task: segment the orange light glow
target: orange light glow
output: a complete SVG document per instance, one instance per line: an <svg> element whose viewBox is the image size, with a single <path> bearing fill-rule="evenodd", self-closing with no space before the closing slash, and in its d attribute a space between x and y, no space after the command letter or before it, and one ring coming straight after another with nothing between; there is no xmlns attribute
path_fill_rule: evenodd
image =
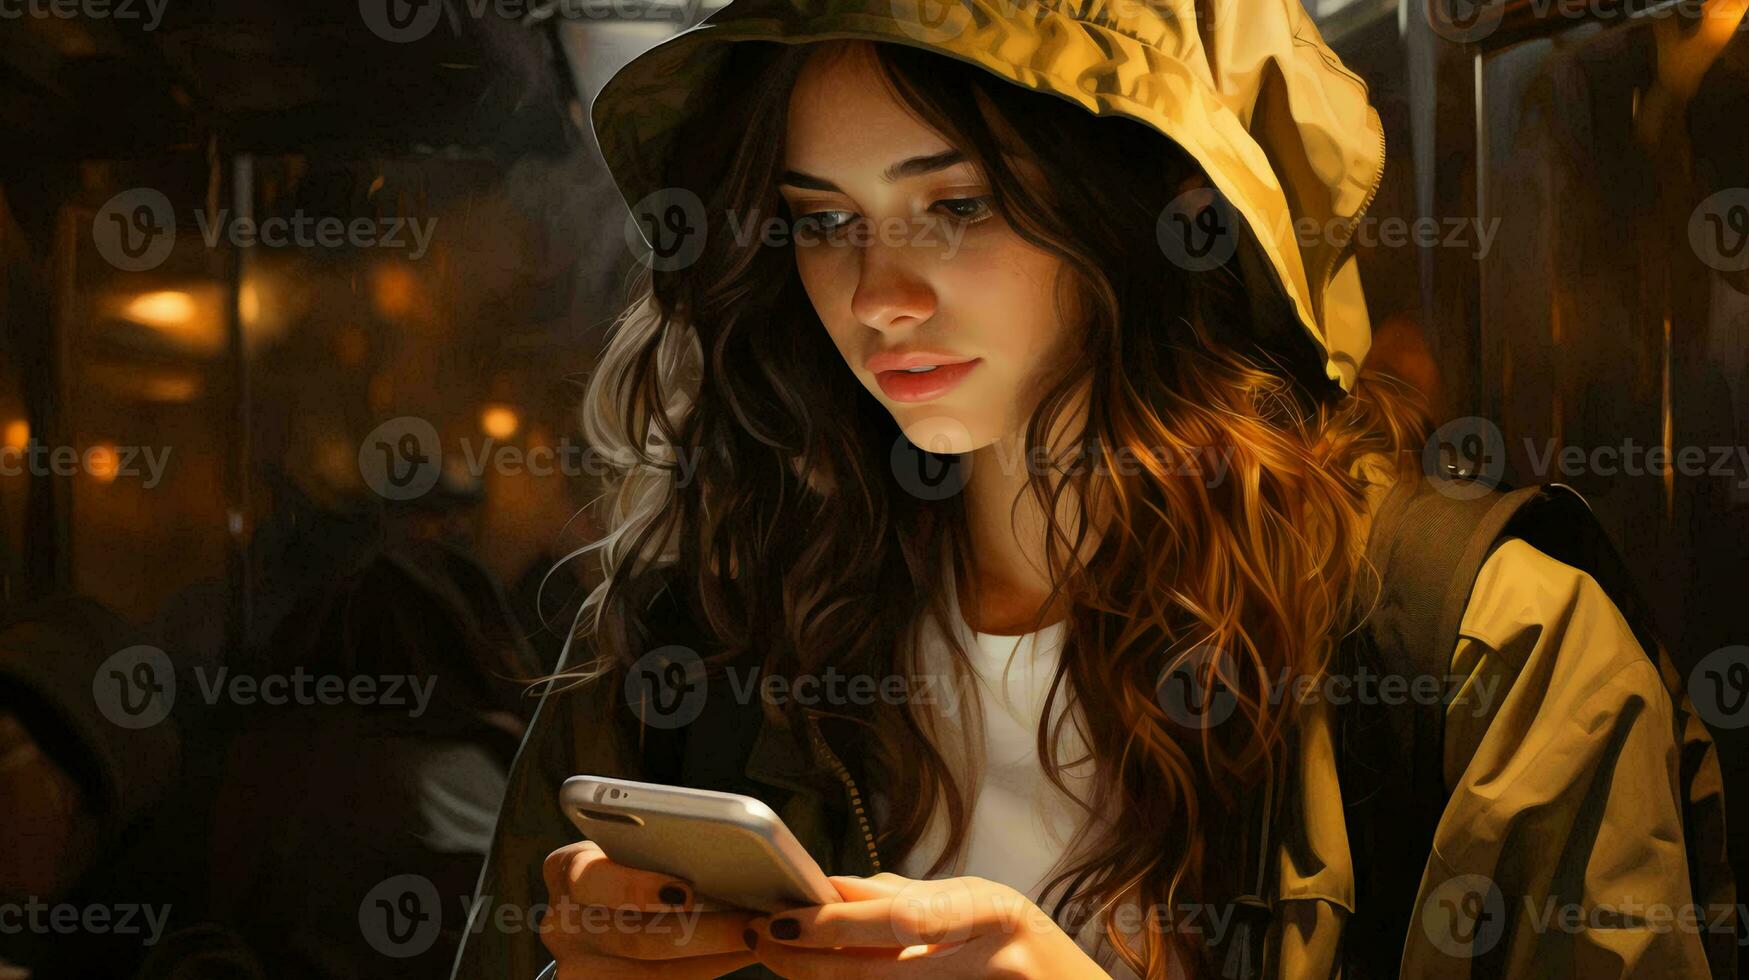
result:
<svg viewBox="0 0 1749 980"><path fill-rule="evenodd" d="M22 419L10 421L4 428L3 440L5 448L13 450L22 450L28 445L30 434L30 428L27 421Z"/></svg>
<svg viewBox="0 0 1749 980"><path fill-rule="evenodd" d="M242 325L246 329L251 329L259 325L261 314L261 302L259 290L254 281L245 281L240 289L238 296L238 312Z"/></svg>
<svg viewBox="0 0 1749 980"><path fill-rule="evenodd" d="M148 401L167 403L186 403L194 400L201 390L200 380L193 375L179 374L159 374L140 378L138 390L140 397Z"/></svg>
<svg viewBox="0 0 1749 980"><path fill-rule="evenodd" d="M112 483L119 473L119 457L113 444L104 442L92 445L85 453L86 468L91 477L101 483Z"/></svg>
<svg viewBox="0 0 1749 980"><path fill-rule="evenodd" d="M412 272L403 265L392 263L382 263L373 268L371 276L371 300L378 314L388 319L399 319L407 316L413 312L416 304L417 282Z"/></svg>
<svg viewBox="0 0 1749 980"><path fill-rule="evenodd" d="M193 299L188 293L177 290L166 290L141 294L125 306L125 315L134 322L160 329L168 329L184 326L194 315L196 307Z"/></svg>
<svg viewBox="0 0 1749 980"><path fill-rule="evenodd" d="M222 292L216 284L200 284L187 288L153 291L111 297L109 309L122 319L148 328L178 348L204 354L214 354L224 349L226 342L223 318L219 314L222 308Z"/></svg>
<svg viewBox="0 0 1749 980"><path fill-rule="evenodd" d="M514 410L505 405L488 406L481 414L481 428L487 435L497 439L508 439L515 435L520 426L520 419Z"/></svg>

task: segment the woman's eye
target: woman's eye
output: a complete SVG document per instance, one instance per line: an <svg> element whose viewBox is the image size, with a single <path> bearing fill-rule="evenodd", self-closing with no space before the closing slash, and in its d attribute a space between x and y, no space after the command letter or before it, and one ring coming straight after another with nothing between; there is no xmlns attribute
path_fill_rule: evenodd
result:
<svg viewBox="0 0 1749 980"><path fill-rule="evenodd" d="M989 196L944 199L936 202L935 207L945 208L950 217L970 223L980 221L990 216L993 212L993 197Z"/></svg>
<svg viewBox="0 0 1749 980"><path fill-rule="evenodd" d="M797 221L798 226L830 234L842 231L855 217L854 213L846 211L818 211L802 215Z"/></svg>

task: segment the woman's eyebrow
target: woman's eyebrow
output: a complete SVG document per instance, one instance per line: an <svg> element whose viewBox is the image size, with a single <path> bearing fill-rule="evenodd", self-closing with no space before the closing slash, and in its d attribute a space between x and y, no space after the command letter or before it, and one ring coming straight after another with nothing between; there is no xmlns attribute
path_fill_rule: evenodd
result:
<svg viewBox="0 0 1749 980"><path fill-rule="evenodd" d="M965 155L959 149L950 149L939 153L915 157L896 163L885 170L880 178L888 184L940 170L965 162ZM785 170L779 176L777 183L804 189L840 192L839 188L831 182L822 178L794 170Z"/></svg>

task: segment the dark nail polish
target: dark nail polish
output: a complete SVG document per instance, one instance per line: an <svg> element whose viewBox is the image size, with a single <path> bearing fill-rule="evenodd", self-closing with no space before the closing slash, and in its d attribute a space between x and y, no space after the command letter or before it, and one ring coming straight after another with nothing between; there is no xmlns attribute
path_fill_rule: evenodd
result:
<svg viewBox="0 0 1749 980"><path fill-rule="evenodd" d="M663 886L659 891L659 899L666 904L676 906L684 904L686 900L686 892L681 886L671 884Z"/></svg>
<svg viewBox="0 0 1749 980"><path fill-rule="evenodd" d="M757 932L751 928L747 928L743 934L744 942L750 950L756 949L758 938Z"/></svg>
<svg viewBox="0 0 1749 980"><path fill-rule="evenodd" d="M800 926L798 921L789 917L782 917L772 921L769 928L772 936L777 939L787 941L797 939L800 933Z"/></svg>

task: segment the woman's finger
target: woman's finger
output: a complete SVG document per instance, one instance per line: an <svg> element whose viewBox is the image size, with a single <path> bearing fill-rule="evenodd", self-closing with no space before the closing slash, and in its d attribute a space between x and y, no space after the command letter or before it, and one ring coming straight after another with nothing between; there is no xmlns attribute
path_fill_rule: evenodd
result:
<svg viewBox="0 0 1749 980"><path fill-rule="evenodd" d="M590 841L581 841L553 851L543 862L543 874L551 901L556 905L562 897L582 905L657 911L689 909L694 897L689 883L664 874L619 865L608 858L598 845Z"/></svg>
<svg viewBox="0 0 1749 980"><path fill-rule="evenodd" d="M990 934L1010 934L1031 921L1024 913L1027 900L1018 893L972 877L933 881L898 880L906 882L895 889L890 881L872 889L847 889L858 894L882 891L881 897L809 907L754 919L750 926L761 938L790 946L825 949L841 947L890 948L959 943Z"/></svg>
<svg viewBox="0 0 1749 980"><path fill-rule="evenodd" d="M916 883L917 879L906 878L890 872L884 872L871 877L843 876L830 876L829 879L845 902L896 896L908 886Z"/></svg>

